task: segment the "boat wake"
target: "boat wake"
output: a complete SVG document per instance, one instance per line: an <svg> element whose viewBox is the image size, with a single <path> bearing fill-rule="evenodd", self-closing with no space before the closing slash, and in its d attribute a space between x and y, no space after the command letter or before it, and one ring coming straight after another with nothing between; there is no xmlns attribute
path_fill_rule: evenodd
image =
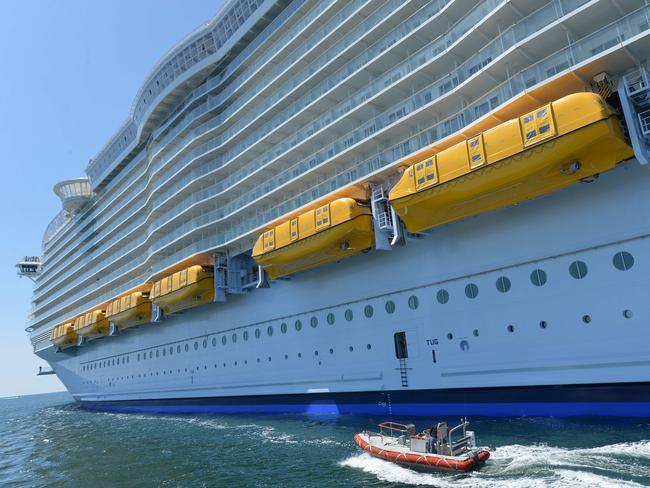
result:
<svg viewBox="0 0 650 488"><path fill-rule="evenodd" d="M593 448L571 449L541 445L509 445L500 447L492 451L492 456L486 465L479 471L467 474L443 473L420 473L371 456L366 453L354 455L340 462L340 466L356 469L375 476L379 481L417 486L490 488L495 487L523 488L552 487L639 487L646 486L650 473L650 441L643 441L617 444Z"/></svg>

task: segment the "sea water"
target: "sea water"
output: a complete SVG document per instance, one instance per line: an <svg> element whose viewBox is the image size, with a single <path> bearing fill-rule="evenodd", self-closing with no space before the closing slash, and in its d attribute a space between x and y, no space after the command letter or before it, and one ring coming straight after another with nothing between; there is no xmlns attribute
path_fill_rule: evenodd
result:
<svg viewBox="0 0 650 488"><path fill-rule="evenodd" d="M0 487L112 487L398 487L419 486L446 487L627 487L650 486L650 419L580 418L565 419L557 418L470 419L479 444L491 448L492 456L482 470L470 474L420 473L373 458L358 449L353 440L354 433L371 428L384 419L357 416L315 417L288 415L182 416L102 413L80 409L65 392L0 400ZM439 419L392 418L401 422L414 420L419 430Z"/></svg>

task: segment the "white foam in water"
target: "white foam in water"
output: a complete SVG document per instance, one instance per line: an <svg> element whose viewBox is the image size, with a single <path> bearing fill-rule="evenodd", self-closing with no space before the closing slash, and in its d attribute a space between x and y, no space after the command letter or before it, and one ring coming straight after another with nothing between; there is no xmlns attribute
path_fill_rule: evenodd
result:
<svg viewBox="0 0 650 488"><path fill-rule="evenodd" d="M381 481L419 486L435 486L441 488L454 487L467 488L472 487L481 488L485 487L532 488L540 487L577 488L641 487L646 485L620 479L638 476L650 476L648 467L640 465L629 458L644 460L650 459L650 440L632 443L623 443L587 449L570 449L540 445L509 445L500 447L493 451L487 464L479 471L468 474L444 473L425 473L417 472L371 456L366 453L352 456L339 463L341 466L358 469L374 475ZM628 460L619 459L624 455Z"/></svg>

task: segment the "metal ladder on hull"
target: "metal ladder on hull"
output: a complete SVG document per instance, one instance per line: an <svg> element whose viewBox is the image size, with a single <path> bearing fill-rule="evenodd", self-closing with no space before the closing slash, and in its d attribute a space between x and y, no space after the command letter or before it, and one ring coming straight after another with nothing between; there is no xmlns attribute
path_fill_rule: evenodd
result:
<svg viewBox="0 0 650 488"><path fill-rule="evenodd" d="M401 385L403 387L408 387L408 369L407 367L406 358L400 358L399 361L399 366Z"/></svg>

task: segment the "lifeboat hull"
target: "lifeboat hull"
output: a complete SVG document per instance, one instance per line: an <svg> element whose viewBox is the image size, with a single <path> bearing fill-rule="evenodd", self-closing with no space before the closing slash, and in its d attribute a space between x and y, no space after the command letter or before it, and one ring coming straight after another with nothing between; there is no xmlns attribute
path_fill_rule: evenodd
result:
<svg viewBox="0 0 650 488"><path fill-rule="evenodd" d="M78 336L82 337L88 341L96 339L100 337L107 336L109 333L110 325L108 319L102 319L102 320L78 329L77 332Z"/></svg>
<svg viewBox="0 0 650 488"><path fill-rule="evenodd" d="M114 324L115 324L119 331L151 322L152 316L152 306L151 302L144 302L135 306L108 317L109 321Z"/></svg>
<svg viewBox="0 0 650 488"><path fill-rule="evenodd" d="M413 469L429 471L451 471L468 472L478 469L486 462L491 453L486 449L481 449L475 452L475 456L457 456L455 457L423 453L394 451L380 448L371 444L366 434L356 434L355 441L358 446L372 456L399 464Z"/></svg>
<svg viewBox="0 0 650 488"><path fill-rule="evenodd" d="M198 281L182 287L176 290L157 297L153 299L153 303L162 309L165 314L170 314L212 302L214 301L214 280L213 276L206 276Z"/></svg>
<svg viewBox="0 0 650 488"><path fill-rule="evenodd" d="M408 196L391 200L391 204L410 232L417 232L470 216L511 205L562 189L580 180L611 169L619 162L633 156L631 148L626 144L617 118L612 116L532 147L505 159L492 163L445 183L419 191ZM570 165L578 160L580 166L577 170Z"/></svg>
<svg viewBox="0 0 650 488"><path fill-rule="evenodd" d="M352 219L333 226L304 239L295 242L279 249L255 257L256 262L267 272L269 277L273 279L350 257L368 249L374 245L374 234L372 226L372 216L368 214L361 214Z"/></svg>
<svg viewBox="0 0 650 488"><path fill-rule="evenodd" d="M72 346L76 345L77 341L77 335L76 331L71 331L73 332L68 333L56 338L52 339L51 341L58 349L62 350Z"/></svg>

